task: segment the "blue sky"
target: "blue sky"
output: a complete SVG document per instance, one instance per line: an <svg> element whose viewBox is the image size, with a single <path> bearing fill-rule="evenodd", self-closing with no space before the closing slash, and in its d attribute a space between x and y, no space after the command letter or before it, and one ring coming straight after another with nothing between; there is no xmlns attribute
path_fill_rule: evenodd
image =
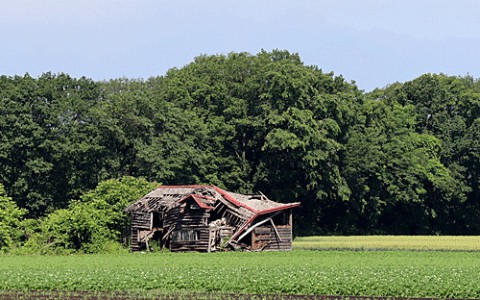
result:
<svg viewBox="0 0 480 300"><path fill-rule="evenodd" d="M305 64L318 66L325 71L343 75L348 80L354 80L361 89L368 91L397 81L405 82L425 73L445 73L449 75L470 75L480 78L480 61L478 53L480 48L480 1L405 0L401 1L321 1L275 1L183 0L161 1L10 1L0 0L0 75L22 75L27 72L34 77L48 71L67 73L75 77L84 76L97 80L103 80L121 77L140 78L162 75L170 68L184 66L201 54L224 54L243 51L255 54L262 50L283 49L299 53Z"/></svg>

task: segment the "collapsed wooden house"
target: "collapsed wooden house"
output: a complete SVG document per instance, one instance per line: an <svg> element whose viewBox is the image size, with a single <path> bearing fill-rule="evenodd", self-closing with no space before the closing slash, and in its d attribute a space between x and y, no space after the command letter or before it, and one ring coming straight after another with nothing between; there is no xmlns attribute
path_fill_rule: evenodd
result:
<svg viewBox="0 0 480 300"><path fill-rule="evenodd" d="M131 216L131 251L137 251L147 249L155 242L162 248L167 248L171 251L204 251L208 252L231 248L242 248L252 250L291 250L292 238L292 209L301 203L292 203L284 204L271 201L264 195L245 195L225 191L215 186L209 185L188 185L186 186L160 186L126 208Z"/></svg>

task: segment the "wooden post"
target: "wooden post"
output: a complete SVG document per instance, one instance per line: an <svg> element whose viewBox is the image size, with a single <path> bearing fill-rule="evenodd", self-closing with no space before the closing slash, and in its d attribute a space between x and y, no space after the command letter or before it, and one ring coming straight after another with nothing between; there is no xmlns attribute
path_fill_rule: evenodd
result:
<svg viewBox="0 0 480 300"><path fill-rule="evenodd" d="M272 225L277 237L278 237L279 242L283 242L282 241L281 237L277 229L275 224L271 218L270 217L270 221Z"/></svg>
<svg viewBox="0 0 480 300"><path fill-rule="evenodd" d="M212 235L212 231L209 227L209 233L208 242L208 246L207 250L209 254L211 251L211 247Z"/></svg>
<svg viewBox="0 0 480 300"><path fill-rule="evenodd" d="M154 229L153 228L153 224L154 214L152 211L150 214L150 230Z"/></svg>

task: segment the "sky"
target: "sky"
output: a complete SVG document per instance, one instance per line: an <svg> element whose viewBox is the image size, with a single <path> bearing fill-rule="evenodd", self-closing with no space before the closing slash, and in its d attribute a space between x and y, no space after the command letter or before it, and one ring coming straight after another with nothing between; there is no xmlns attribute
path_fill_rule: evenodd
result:
<svg viewBox="0 0 480 300"><path fill-rule="evenodd" d="M299 54L305 64L318 66L325 72L341 75L348 81L355 81L359 88L367 92L395 82L406 82L426 73L444 73L450 75L480 77L480 61L478 53L480 48L480 1L444 0L361 1L307 0L253 0L235 1L231 0L113 1L86 1L0 0L0 75L23 75L40 76L43 72L66 73L74 77L86 76L95 80L105 80L123 77L144 79L165 74L169 68L180 68L202 54L227 54L231 52L248 52L254 55L262 50L282 49Z"/></svg>

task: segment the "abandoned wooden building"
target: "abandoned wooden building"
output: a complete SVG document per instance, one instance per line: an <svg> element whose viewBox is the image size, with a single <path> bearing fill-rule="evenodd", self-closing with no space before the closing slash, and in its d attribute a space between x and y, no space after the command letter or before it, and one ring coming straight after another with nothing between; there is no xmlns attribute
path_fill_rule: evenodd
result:
<svg viewBox="0 0 480 300"><path fill-rule="evenodd" d="M264 195L246 195L229 192L212 185L189 185L185 186L160 186L129 206L126 210L131 216L131 251L137 251L147 249L155 242L162 248L167 248L171 251L203 251L208 252L231 248L235 249L240 248L259 251L264 250L291 250L292 240L292 209L298 207L301 203L278 203L270 200Z"/></svg>

